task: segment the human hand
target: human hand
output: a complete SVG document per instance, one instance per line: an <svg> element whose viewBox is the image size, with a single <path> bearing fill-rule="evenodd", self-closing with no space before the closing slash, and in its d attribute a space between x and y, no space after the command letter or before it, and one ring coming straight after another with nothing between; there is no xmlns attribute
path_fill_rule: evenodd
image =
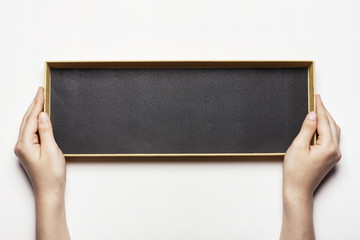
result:
<svg viewBox="0 0 360 240"><path fill-rule="evenodd" d="M313 220L313 194L318 185L327 174L341 158L341 153L339 147L340 133L340 129L324 106L319 95L316 95L316 112L309 113L303 123L301 130L285 154L283 166L283 219L280 239L285 240L289 239L294 240L315 240L315 234ZM316 145L310 145L311 140L317 129L318 135Z"/></svg>
<svg viewBox="0 0 360 240"><path fill-rule="evenodd" d="M312 197L315 190L321 181L340 159L341 157L341 153L339 147L340 133L340 129L324 106L322 101L320 95L316 95L316 113L312 112L308 114L297 137L296 137L284 156L283 175L283 192L285 196L294 195L300 195L306 197ZM318 137L316 145L310 145L310 142L316 130L318 133Z"/></svg>
<svg viewBox="0 0 360 240"><path fill-rule="evenodd" d="M65 189L66 177L65 160L62 152L55 141L53 134L52 126L48 114L43 112L44 100L44 89L40 86L35 97L24 116L20 128L18 140L14 149L15 154L19 159L27 174L32 184L35 193L35 197L50 196L63 197Z"/></svg>

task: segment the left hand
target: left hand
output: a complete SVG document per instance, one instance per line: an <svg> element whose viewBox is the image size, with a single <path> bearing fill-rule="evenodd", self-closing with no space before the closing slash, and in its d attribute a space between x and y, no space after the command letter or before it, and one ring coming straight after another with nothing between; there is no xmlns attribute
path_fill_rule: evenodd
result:
<svg viewBox="0 0 360 240"><path fill-rule="evenodd" d="M18 140L14 149L15 154L19 159L27 174L32 183L35 194L36 197L43 196L50 196L63 197L64 195L66 179L66 168L65 159L62 152L55 141L53 134L52 125L49 117L47 113L43 112L44 100L44 89L40 86L33 101L24 116L20 128Z"/></svg>

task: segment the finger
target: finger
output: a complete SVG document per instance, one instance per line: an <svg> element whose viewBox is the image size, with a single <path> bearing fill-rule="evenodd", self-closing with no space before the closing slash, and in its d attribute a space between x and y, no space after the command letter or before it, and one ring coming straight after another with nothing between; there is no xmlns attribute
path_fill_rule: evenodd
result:
<svg viewBox="0 0 360 240"><path fill-rule="evenodd" d="M340 129L331 115L327 110L327 113L330 124L331 129L334 142L337 147L339 145L340 135Z"/></svg>
<svg viewBox="0 0 360 240"><path fill-rule="evenodd" d="M294 140L294 144L301 147L308 148L310 147L310 143L315 133L317 125L317 117L315 112L310 112L306 117L303 123L300 131L296 138Z"/></svg>
<svg viewBox="0 0 360 240"><path fill-rule="evenodd" d="M23 134L23 130L26 122L27 117L28 119L29 114L32 109L34 105L34 101L33 101L28 108L25 114L22 119L21 125L20 126L19 135L19 139L21 138Z"/></svg>
<svg viewBox="0 0 360 240"><path fill-rule="evenodd" d="M28 108L22 119L21 125L20 126L19 135L19 139L20 139L23 133L23 130L27 119L35 103L35 99L37 98L39 94L41 89L39 88L41 87L39 87L35 96L32 102Z"/></svg>
<svg viewBox="0 0 360 240"><path fill-rule="evenodd" d="M332 135L330 124L327 113L327 111L323 103L319 94L317 94L316 97L317 125L317 130L319 135L317 143L320 144L327 144L333 142Z"/></svg>
<svg viewBox="0 0 360 240"><path fill-rule="evenodd" d="M38 122L39 126L38 130L39 132L40 141L41 149L45 149L51 147L57 146L57 145L54 138L52 126L50 119L47 113L45 112L41 112L39 116Z"/></svg>
<svg viewBox="0 0 360 240"><path fill-rule="evenodd" d="M37 96L35 100L34 105L29 114L26 120L23 131L23 138L26 140L24 141L32 139L33 135L37 133L38 127L38 117L40 113L43 110L44 100L43 88L42 87L39 89L39 93Z"/></svg>

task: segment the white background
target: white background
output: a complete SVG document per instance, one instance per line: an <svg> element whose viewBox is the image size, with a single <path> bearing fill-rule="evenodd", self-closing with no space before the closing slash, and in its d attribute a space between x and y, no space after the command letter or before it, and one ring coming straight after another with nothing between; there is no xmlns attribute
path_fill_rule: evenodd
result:
<svg viewBox="0 0 360 240"><path fill-rule="evenodd" d="M22 116L33 98L38 86L43 85L44 61L49 60L255 60L263 59L286 60L316 60L316 91L321 94L327 107L342 128L341 148L343 156L335 171L322 186L315 199L314 219L318 239L360 239L359 217L360 213L359 108L360 98L359 59L360 49L360 2L356 0L329 1L253 0L246 1L142 0L114 1L105 0L99 1L83 0L39 1L14 0L1 2L0 11L1 120L0 159L0 239L34 239L34 198L30 184L13 152ZM168 162L67 163L67 176L66 209L69 228L73 239L265 239L278 239L281 223L281 199L282 161L244 162Z"/></svg>

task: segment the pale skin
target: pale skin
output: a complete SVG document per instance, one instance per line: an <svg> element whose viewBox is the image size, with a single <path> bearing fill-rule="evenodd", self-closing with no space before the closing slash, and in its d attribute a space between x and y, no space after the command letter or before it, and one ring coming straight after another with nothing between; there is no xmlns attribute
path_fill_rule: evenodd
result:
<svg viewBox="0 0 360 240"><path fill-rule="evenodd" d="M280 240L295 240L299 239L306 240L315 239L313 220L313 193L321 181L326 175L341 158L341 154L339 149L340 129L324 106L318 94L316 100L317 111L308 114L299 133L285 154L283 168L283 219ZM66 182L66 168L65 159L54 138L50 118L43 110L44 102L44 90L41 86L24 116L20 128L19 137L14 150L26 172L32 184L35 196L36 210L36 240L71 239L66 222L64 194ZM313 146L309 144L316 130L319 134L317 144Z"/></svg>
<svg viewBox="0 0 360 240"><path fill-rule="evenodd" d="M21 125L19 133L19 137L14 150L26 172L32 184L35 193L36 215L36 240L48 240L57 239L61 240L70 239L70 237L66 221L64 196L66 179L66 171L65 160L62 152L55 141L50 120L47 114L43 112L44 98L44 88L39 88L35 97L24 116Z"/></svg>
<svg viewBox="0 0 360 240"><path fill-rule="evenodd" d="M283 220L280 239L285 240L289 239L294 240L311 240L315 239L313 220L313 196L314 192L322 180L341 158L341 153L339 148L340 134L340 128L336 123L325 107L319 95L316 95L316 113L312 112L308 114L299 133L285 154L283 168ZM316 130L318 134L316 145L309 145L312 138Z"/></svg>

